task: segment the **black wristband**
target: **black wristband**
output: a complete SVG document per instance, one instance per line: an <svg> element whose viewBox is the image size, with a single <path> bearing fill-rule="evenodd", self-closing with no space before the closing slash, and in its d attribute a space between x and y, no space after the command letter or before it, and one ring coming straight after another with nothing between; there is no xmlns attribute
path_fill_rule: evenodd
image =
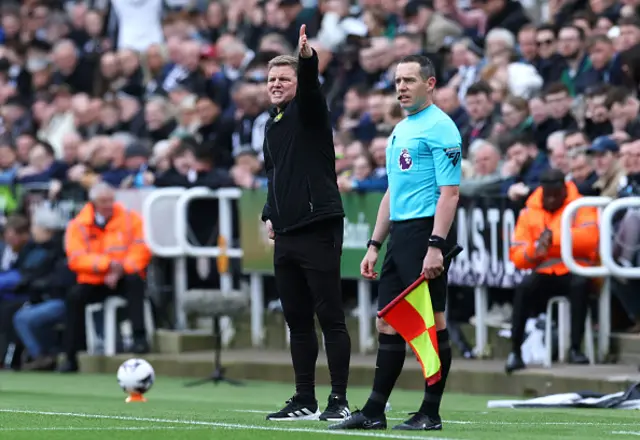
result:
<svg viewBox="0 0 640 440"><path fill-rule="evenodd" d="M367 249L371 246L373 246L379 250L381 249L382 245L380 242L372 239L370 239L367 243Z"/></svg>
<svg viewBox="0 0 640 440"><path fill-rule="evenodd" d="M445 239L441 237L435 235L431 235L428 241L428 247L432 247L440 249L441 251L445 251L449 247Z"/></svg>

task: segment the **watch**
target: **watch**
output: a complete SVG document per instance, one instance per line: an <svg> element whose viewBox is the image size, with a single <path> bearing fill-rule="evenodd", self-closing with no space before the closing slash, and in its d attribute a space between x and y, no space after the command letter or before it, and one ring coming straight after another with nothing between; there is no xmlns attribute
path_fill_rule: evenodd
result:
<svg viewBox="0 0 640 440"><path fill-rule="evenodd" d="M367 249L371 246L373 246L379 250L382 246L382 245L383 244L378 241L371 239L367 242Z"/></svg>
<svg viewBox="0 0 640 440"><path fill-rule="evenodd" d="M448 245L445 239L441 237L435 235L431 235L428 241L428 247L432 247L440 249L442 251L446 250L448 247Z"/></svg>

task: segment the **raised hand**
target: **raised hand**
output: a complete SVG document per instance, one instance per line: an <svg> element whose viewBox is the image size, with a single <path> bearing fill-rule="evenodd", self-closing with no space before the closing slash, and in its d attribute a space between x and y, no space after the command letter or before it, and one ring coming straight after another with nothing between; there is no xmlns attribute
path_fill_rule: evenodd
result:
<svg viewBox="0 0 640 440"><path fill-rule="evenodd" d="M306 32L306 26L307 25L303 24L300 29L299 38L299 52L301 57L306 58L310 58L313 54L312 50L308 43Z"/></svg>

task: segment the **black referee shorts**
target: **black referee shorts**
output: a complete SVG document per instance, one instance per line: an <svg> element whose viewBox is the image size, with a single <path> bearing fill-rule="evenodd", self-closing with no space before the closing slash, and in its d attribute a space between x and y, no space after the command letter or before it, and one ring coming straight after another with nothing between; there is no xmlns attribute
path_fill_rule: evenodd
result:
<svg viewBox="0 0 640 440"><path fill-rule="evenodd" d="M378 292L378 311L380 311L408 287L415 282L422 272L423 263L428 247L428 241L433 229L433 217L396 222L391 223L387 249L380 276ZM429 288L434 312L444 312L447 298L447 271L450 263L446 263L444 272L438 277L429 281ZM451 233L447 240L451 241Z"/></svg>

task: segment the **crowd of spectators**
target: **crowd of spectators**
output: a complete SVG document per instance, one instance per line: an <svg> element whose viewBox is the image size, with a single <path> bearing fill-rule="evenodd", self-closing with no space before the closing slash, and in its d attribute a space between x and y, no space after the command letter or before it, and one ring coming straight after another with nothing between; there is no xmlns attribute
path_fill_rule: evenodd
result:
<svg viewBox="0 0 640 440"><path fill-rule="evenodd" d="M118 188L181 186L264 188L267 183L262 170L264 127L268 119L267 62L276 55L294 53L300 25L305 23L311 46L318 52L320 79L332 113L338 182L341 192L382 192L386 190L386 138L403 115L394 93L394 67L399 58L418 53L429 55L438 70L435 101L457 124L463 136L463 196L498 195L522 204L539 184L540 173L549 168L560 169L583 195L633 194L640 175L640 128L638 90L640 79L640 25L638 0L551 0L545 7L529 10L515 0L479 0L452 2L437 0L237 0L232 1L176 0L46 1L26 0L17 4L2 2L0 12L0 186L40 187L46 198L86 201L88 189L100 181ZM495 304L490 319L508 322L509 307ZM11 191L3 190L5 211L15 206ZM640 305L628 313L640 324ZM625 234L635 234L639 228L632 221ZM637 256L619 251L628 262Z"/></svg>

